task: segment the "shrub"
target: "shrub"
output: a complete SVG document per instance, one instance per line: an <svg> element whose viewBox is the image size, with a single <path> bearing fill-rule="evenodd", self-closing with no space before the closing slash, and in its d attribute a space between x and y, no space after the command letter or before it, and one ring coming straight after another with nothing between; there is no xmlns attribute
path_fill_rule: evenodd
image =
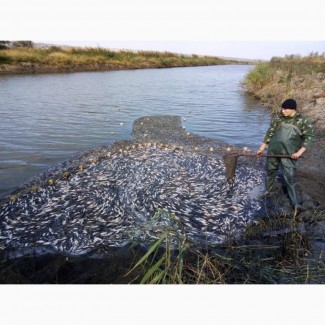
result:
<svg viewBox="0 0 325 325"><path fill-rule="evenodd" d="M271 67L269 63L264 62L262 63L258 63L254 69L250 72L248 74L244 82L245 83L254 88L260 89L270 82L272 80L275 73L275 68Z"/></svg>

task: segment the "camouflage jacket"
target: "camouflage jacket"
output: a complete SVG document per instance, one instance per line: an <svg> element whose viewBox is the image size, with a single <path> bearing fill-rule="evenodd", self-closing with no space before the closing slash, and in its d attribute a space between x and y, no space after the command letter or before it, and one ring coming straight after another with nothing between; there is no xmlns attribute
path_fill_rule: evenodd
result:
<svg viewBox="0 0 325 325"><path fill-rule="evenodd" d="M278 116L272 121L270 126L266 134L263 142L267 144L270 142L272 137L278 128L283 122L288 124L292 124L299 128L302 134L302 147L309 148L312 146L313 140L313 129L311 124L309 120L303 116L298 112L292 117L285 117L281 114Z"/></svg>

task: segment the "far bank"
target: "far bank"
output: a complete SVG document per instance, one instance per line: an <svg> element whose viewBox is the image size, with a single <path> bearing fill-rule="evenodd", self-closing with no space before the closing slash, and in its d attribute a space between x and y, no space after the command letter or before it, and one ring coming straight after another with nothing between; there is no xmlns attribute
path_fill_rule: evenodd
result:
<svg viewBox="0 0 325 325"><path fill-rule="evenodd" d="M17 47L0 49L0 74L48 73L69 72L106 71L114 70L135 69L160 68L187 67L234 64L252 64L252 62L233 59L225 59L211 56L185 55L168 52L144 51L134 51L120 50L118 51L100 48L64 48L56 46L51 46L44 48L36 48L30 47Z"/></svg>

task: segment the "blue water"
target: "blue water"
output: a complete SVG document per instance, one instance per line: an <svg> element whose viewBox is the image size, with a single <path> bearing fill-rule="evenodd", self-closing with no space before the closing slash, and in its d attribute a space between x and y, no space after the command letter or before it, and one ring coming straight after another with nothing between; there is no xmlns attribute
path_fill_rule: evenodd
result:
<svg viewBox="0 0 325 325"><path fill-rule="evenodd" d="M252 67L244 65L219 66L165 69L155 69L59 74L0 76L0 153L0 196L3 196L42 171L87 149L98 146L108 145L117 140L131 139L132 125L135 119L147 115L162 115L167 114L180 115L183 119L183 125L188 131L232 144L256 149L261 142L271 119L270 114L254 100L246 96L241 88L241 82Z"/></svg>

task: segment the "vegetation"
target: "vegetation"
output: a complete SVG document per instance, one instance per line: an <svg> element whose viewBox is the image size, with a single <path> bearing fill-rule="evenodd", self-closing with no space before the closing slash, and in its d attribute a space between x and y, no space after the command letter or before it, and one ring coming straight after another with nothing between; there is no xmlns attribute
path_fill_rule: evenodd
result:
<svg viewBox="0 0 325 325"><path fill-rule="evenodd" d="M310 103L323 96L323 82L325 75L325 54L312 53L308 56L303 57L296 55L286 56L282 58L278 57L274 57L270 61L257 64L247 75L242 85L246 88L248 94L251 94L259 100L265 106L271 108L274 113L278 113L278 108L281 102L287 98L295 98L299 103L299 108L308 107ZM306 115L318 128L322 128L321 121L317 122L318 117L309 116L310 110L309 108Z"/></svg>
<svg viewBox="0 0 325 325"><path fill-rule="evenodd" d="M270 82L272 80L275 73L275 69L268 63L264 62L258 64L246 77L245 83L252 87L254 87L258 89L260 89Z"/></svg>
<svg viewBox="0 0 325 325"><path fill-rule="evenodd" d="M251 90L258 90L272 83L277 82L281 84L289 83L295 75L296 76L313 75L319 73L325 73L325 54L312 53L308 56L303 57L298 55L292 55L283 57L274 57L268 62L258 63L255 67L246 77L244 84Z"/></svg>
<svg viewBox="0 0 325 325"><path fill-rule="evenodd" d="M184 55L167 52L145 51L133 51L121 50L117 51L101 48L64 48L56 46L52 46L47 48L36 48L22 41L10 43L10 49L7 41L0 41L0 65L17 65L29 63L33 65L34 69L50 66L61 70L74 68L77 69L89 68L94 70L107 69L125 69L148 68L180 67L214 65L236 63L240 63L229 60L224 60L217 57L192 55Z"/></svg>
<svg viewBox="0 0 325 325"><path fill-rule="evenodd" d="M303 75L308 74L316 74L320 72L325 73L325 53L321 54L316 53L312 53L308 56L303 57L298 55L290 55L283 58L279 57L275 57L271 59L270 64L272 68L276 70L280 69L282 70L289 71L293 74Z"/></svg>

